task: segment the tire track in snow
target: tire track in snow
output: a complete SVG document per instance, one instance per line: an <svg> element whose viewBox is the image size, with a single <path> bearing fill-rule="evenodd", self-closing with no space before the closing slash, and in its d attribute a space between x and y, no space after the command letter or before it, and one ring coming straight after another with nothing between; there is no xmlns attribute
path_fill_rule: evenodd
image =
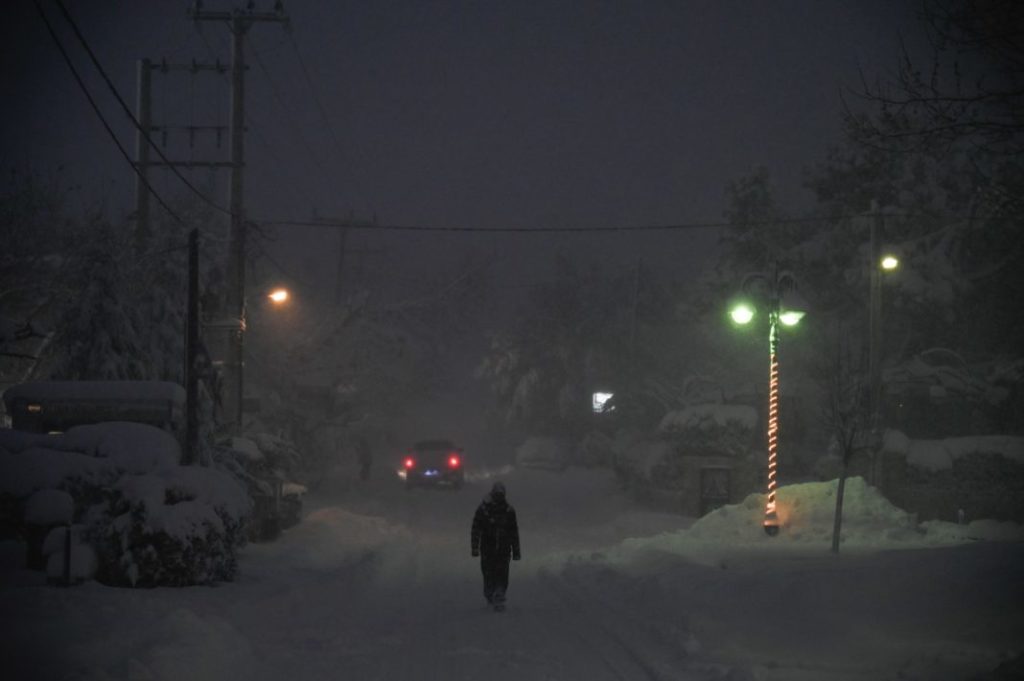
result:
<svg viewBox="0 0 1024 681"><path fill-rule="evenodd" d="M541 571L538 575L537 580L553 597L564 605L563 612L572 612L578 614L570 622L570 628L585 640L587 646L603 659L609 670L619 679L633 681L639 678L634 671L639 671L647 681L675 681L690 679L696 681L700 678L692 675L678 675L667 676L645 659L645 654L639 650L639 646L630 642L608 622L616 619L618 614L610 611L607 607L595 607L595 602L581 597L572 590L563 579L553 575L546 571ZM627 671L607 653L610 648L619 651L632 669ZM588 640L582 631L588 631L604 642Z"/></svg>

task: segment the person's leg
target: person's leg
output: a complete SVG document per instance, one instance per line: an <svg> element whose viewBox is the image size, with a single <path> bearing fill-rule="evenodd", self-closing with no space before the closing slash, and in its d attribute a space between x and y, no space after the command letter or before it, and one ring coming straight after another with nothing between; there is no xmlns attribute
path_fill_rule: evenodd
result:
<svg viewBox="0 0 1024 681"><path fill-rule="evenodd" d="M480 561L483 578L483 585L484 596L488 603L492 603L493 601L495 586L492 563L485 554Z"/></svg>
<svg viewBox="0 0 1024 681"><path fill-rule="evenodd" d="M493 577L494 581L493 597L495 602L504 603L508 586L509 576L510 558L500 558L495 561Z"/></svg>

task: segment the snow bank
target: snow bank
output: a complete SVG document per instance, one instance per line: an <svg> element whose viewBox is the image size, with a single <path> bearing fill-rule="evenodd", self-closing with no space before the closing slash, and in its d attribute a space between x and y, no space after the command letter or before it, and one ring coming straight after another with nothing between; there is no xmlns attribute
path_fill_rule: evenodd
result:
<svg viewBox="0 0 1024 681"><path fill-rule="evenodd" d="M338 507L327 507L313 512L304 518L302 523L288 531L275 544L249 548L249 550L280 554L282 561L293 567L317 570L335 567L364 557L392 545L407 546L415 544L416 536L403 525L394 524L381 517L353 513Z"/></svg>
<svg viewBox="0 0 1024 681"><path fill-rule="evenodd" d="M659 425L658 431L662 433L676 432L695 428L704 430L714 426L725 427L731 425L738 425L751 431L756 427L758 418L757 411L753 407L745 405L700 404L690 406L680 410L672 411L666 414Z"/></svg>
<svg viewBox="0 0 1024 681"><path fill-rule="evenodd" d="M778 536L769 538L762 530L766 494L752 494L739 504L724 506L699 519L688 529L645 538L628 539L621 544L618 553L623 558L639 550L658 550L691 555L707 553L710 546L737 549L805 546L827 549L831 543L835 506L835 497L838 480L783 486L777 492L777 508L781 526ZM860 477L851 477L846 481L841 541L843 546L864 549L949 545L976 540L1024 541L1024 527L1013 522L976 521L966 525L937 521L918 523L915 516L894 506Z"/></svg>

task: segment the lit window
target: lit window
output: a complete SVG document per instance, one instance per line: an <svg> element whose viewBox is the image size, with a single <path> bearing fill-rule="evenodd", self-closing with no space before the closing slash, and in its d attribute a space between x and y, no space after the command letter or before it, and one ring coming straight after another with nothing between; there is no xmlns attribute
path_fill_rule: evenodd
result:
<svg viewBox="0 0 1024 681"><path fill-rule="evenodd" d="M614 405L609 405L608 403L613 397L613 393L605 392L594 392L592 396L592 408L594 413L602 413L614 410Z"/></svg>

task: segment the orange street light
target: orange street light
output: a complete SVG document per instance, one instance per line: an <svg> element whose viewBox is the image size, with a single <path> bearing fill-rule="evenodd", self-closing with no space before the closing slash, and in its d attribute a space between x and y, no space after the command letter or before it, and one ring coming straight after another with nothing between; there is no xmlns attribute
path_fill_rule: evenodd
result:
<svg viewBox="0 0 1024 681"><path fill-rule="evenodd" d="M282 305L288 301L290 297L289 290L282 288L277 288L268 294L269 300L276 305Z"/></svg>

